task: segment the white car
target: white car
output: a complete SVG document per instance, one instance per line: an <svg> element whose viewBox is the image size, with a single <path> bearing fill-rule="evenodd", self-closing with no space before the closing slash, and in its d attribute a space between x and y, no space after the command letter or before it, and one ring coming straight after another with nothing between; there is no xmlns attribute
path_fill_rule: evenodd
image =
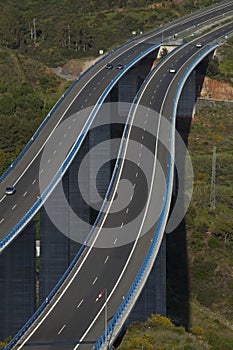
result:
<svg viewBox="0 0 233 350"><path fill-rule="evenodd" d="M14 194L16 191L15 187L13 186L8 186L5 190L5 194L10 195Z"/></svg>
<svg viewBox="0 0 233 350"><path fill-rule="evenodd" d="M169 72L172 73L176 73L176 69L172 67L173 68L170 68Z"/></svg>
<svg viewBox="0 0 233 350"><path fill-rule="evenodd" d="M196 46L197 47L199 48L203 46L202 45L201 43L197 43Z"/></svg>

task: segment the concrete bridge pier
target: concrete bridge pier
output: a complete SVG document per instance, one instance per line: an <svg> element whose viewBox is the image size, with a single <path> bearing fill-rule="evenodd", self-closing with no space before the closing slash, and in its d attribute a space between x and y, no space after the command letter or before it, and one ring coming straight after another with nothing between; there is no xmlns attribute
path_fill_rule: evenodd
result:
<svg viewBox="0 0 233 350"><path fill-rule="evenodd" d="M0 256L0 336L0 341L10 336L14 336L34 312L36 305L36 279L35 252L36 248L35 244L36 230L36 226L34 222L31 222L24 231Z"/></svg>

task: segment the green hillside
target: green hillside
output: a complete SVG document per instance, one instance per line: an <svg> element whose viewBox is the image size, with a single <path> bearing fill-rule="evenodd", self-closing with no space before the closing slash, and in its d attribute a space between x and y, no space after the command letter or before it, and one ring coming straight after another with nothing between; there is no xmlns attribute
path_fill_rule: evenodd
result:
<svg viewBox="0 0 233 350"><path fill-rule="evenodd" d="M169 1L131 0L63 0L59 1L51 0L0 0L2 10L0 16L0 170L1 174L22 149L54 104L70 83L57 77L50 69L77 59L81 68L86 61L98 56L98 49L109 50L132 36L132 31L147 31L174 18L216 1L195 1L189 0ZM167 319L156 317L141 325L137 324L130 327L119 349L124 350L152 350L192 349L229 350L233 349L233 229L233 132L233 110L231 105L217 103L213 106L199 110L192 124L188 142L194 168L194 191L191 204L185 219L186 223L190 309L189 332L174 325ZM222 56L212 63L208 74L215 79L232 83L233 69L233 39L229 39L220 51ZM210 190L212 154L213 145L217 150L216 187L216 210L210 209ZM36 38L34 34L33 18L35 18ZM182 306L183 299L178 300L176 305Z"/></svg>

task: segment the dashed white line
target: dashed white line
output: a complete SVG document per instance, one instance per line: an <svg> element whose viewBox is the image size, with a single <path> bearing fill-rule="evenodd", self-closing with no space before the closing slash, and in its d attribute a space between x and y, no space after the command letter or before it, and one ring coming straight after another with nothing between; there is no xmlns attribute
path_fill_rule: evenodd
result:
<svg viewBox="0 0 233 350"><path fill-rule="evenodd" d="M64 135L64 138L66 138L67 134L66 132Z"/></svg>
<svg viewBox="0 0 233 350"><path fill-rule="evenodd" d="M24 198L26 196L28 192L27 191L23 194Z"/></svg>
<svg viewBox="0 0 233 350"><path fill-rule="evenodd" d="M66 326L66 324L59 330L58 335L60 335L62 331L63 331Z"/></svg>
<svg viewBox="0 0 233 350"><path fill-rule="evenodd" d="M85 102L89 101L87 100L89 99L85 99Z"/></svg>
<svg viewBox="0 0 233 350"><path fill-rule="evenodd" d="M139 158L141 158L141 151L139 154Z"/></svg>
<svg viewBox="0 0 233 350"><path fill-rule="evenodd" d="M104 262L104 264L106 264L109 258L109 256L107 256Z"/></svg>
<svg viewBox="0 0 233 350"><path fill-rule="evenodd" d="M60 147L62 143L62 142L60 140L59 145Z"/></svg>
<svg viewBox="0 0 233 350"><path fill-rule="evenodd" d="M32 183L32 185L35 184L36 180L35 178Z"/></svg>
<svg viewBox="0 0 233 350"><path fill-rule="evenodd" d="M73 124L76 120L76 118L73 118Z"/></svg>
<svg viewBox="0 0 233 350"><path fill-rule="evenodd" d="M136 186L136 182L133 186L134 189Z"/></svg>
<svg viewBox="0 0 233 350"><path fill-rule="evenodd" d="M78 309L82 304L84 300L85 299L82 299L77 306Z"/></svg>
<svg viewBox="0 0 233 350"><path fill-rule="evenodd" d="M143 140L144 139L144 135L142 135L141 139Z"/></svg>
<svg viewBox="0 0 233 350"><path fill-rule="evenodd" d="M53 155L55 155L57 151L55 149L53 153L55 154Z"/></svg>
<svg viewBox="0 0 233 350"><path fill-rule="evenodd" d="M130 200L131 202L133 198L133 195L131 195Z"/></svg>
<svg viewBox="0 0 233 350"><path fill-rule="evenodd" d="M124 222L122 222L121 227L121 229L124 225Z"/></svg>
<svg viewBox="0 0 233 350"><path fill-rule="evenodd" d="M48 165L51 161L51 160L50 158L48 161Z"/></svg>
<svg viewBox="0 0 233 350"><path fill-rule="evenodd" d="M140 160L137 164L138 168L140 165Z"/></svg>
<svg viewBox="0 0 233 350"><path fill-rule="evenodd" d="M115 245L117 241L117 238L115 239L113 244Z"/></svg>
<svg viewBox="0 0 233 350"><path fill-rule="evenodd" d="M143 148L143 144L141 144L141 148Z"/></svg>
<svg viewBox="0 0 233 350"><path fill-rule="evenodd" d="M3 221L4 222L5 219L3 217L0 221L0 225Z"/></svg>
<svg viewBox="0 0 233 350"><path fill-rule="evenodd" d="M136 174L136 179L138 176L138 171Z"/></svg>
<svg viewBox="0 0 233 350"><path fill-rule="evenodd" d="M96 282L98 278L97 276L92 283L93 286Z"/></svg>
<svg viewBox="0 0 233 350"><path fill-rule="evenodd" d="M128 214L129 210L129 206L126 211L126 214Z"/></svg>
<svg viewBox="0 0 233 350"><path fill-rule="evenodd" d="M12 208L13 211L17 206L17 204L15 204Z"/></svg>
<svg viewBox="0 0 233 350"><path fill-rule="evenodd" d="M44 169L41 169L40 173L41 175L44 171Z"/></svg>
<svg viewBox="0 0 233 350"><path fill-rule="evenodd" d="M71 128L71 124L68 129L69 131Z"/></svg>

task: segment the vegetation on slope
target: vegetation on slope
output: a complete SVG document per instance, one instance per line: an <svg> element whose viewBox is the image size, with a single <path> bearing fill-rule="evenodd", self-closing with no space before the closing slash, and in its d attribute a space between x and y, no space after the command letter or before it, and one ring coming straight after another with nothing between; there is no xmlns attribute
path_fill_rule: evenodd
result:
<svg viewBox="0 0 233 350"><path fill-rule="evenodd" d="M65 63L67 59L94 56L98 55L99 49L104 49L104 51L122 42L131 37L134 30L137 34L150 30L179 16L215 2L210 0L198 1L187 0L175 1L135 0L80 0L76 1L68 0L57 1L53 0L47 1L24 0L20 1L14 0L0 0L0 4L2 9L0 16L0 46L15 49L47 65L52 66L60 65Z"/></svg>
<svg viewBox="0 0 233 350"><path fill-rule="evenodd" d="M69 59L96 56L100 47L106 50L132 36L132 31L146 31L202 5L211 4L215 1L163 1L163 9L157 1L112 1L108 0L96 1L49 1L23 0L19 2L15 0L7 1L0 0L3 9L0 16L0 172L4 170L24 146L68 84L55 76L44 64L51 66L65 63ZM233 114L232 109L223 104L217 104L214 108L203 108L197 115L192 125L189 143L195 174L193 199L186 218L188 233L188 248L191 298L191 334L187 334L183 328L176 327L169 322L158 326L156 322L148 330L148 323L135 330L135 325L127 332L127 337L131 334L137 336L139 349L173 349L199 349L229 350L233 348L232 339L233 303L232 293L233 283L233 268L232 247L233 243L232 198L232 158L233 140L232 128ZM221 52L221 57L214 66L211 76L220 80L231 80L233 71L232 63L233 41L230 39ZM210 190L212 151L214 144L217 148L216 209L210 210ZM120 349L138 349L130 345L122 344ZM36 41L33 34L33 21L36 17ZM141 332L149 333L148 337ZM149 344L153 340L153 347Z"/></svg>

